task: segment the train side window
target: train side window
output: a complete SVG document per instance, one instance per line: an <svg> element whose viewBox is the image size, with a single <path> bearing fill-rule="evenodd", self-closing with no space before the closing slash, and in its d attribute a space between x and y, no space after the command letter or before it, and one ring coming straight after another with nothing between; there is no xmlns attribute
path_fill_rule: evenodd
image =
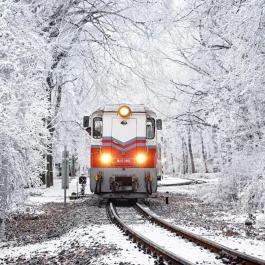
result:
<svg viewBox="0 0 265 265"><path fill-rule="evenodd" d="M95 117L93 120L93 138L98 139L102 138L103 124L102 118L100 117Z"/></svg>
<svg viewBox="0 0 265 265"><path fill-rule="evenodd" d="M146 125L146 138L149 139L154 139L155 135L155 119L153 118L147 118Z"/></svg>

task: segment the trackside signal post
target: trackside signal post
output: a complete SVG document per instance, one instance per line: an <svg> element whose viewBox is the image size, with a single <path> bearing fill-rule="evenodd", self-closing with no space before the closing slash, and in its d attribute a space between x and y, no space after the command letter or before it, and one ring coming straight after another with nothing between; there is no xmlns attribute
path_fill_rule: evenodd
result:
<svg viewBox="0 0 265 265"><path fill-rule="evenodd" d="M66 189L70 188L69 187L69 151L67 151L67 147L65 145L64 147L64 151L62 153L62 189L64 189L64 204L66 207Z"/></svg>

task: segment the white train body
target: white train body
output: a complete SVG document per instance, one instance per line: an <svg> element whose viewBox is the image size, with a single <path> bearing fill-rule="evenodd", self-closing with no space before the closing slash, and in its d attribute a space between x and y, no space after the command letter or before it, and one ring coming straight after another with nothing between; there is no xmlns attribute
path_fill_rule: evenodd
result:
<svg viewBox="0 0 265 265"><path fill-rule="evenodd" d="M90 187L91 191L104 197L111 198L143 198L157 191L157 176L160 171L158 167L161 163L158 162L157 141L157 130L162 128L161 120L156 120L156 116L154 112L148 109L143 105L133 105L123 104L121 105L108 105L94 112L89 116L84 117L84 125L91 136L91 151L90 174Z"/></svg>

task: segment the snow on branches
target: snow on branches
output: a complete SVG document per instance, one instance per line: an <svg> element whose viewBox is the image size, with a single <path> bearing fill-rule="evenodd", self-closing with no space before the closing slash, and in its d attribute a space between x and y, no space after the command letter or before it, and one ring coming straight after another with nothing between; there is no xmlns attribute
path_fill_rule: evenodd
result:
<svg viewBox="0 0 265 265"><path fill-rule="evenodd" d="M217 130L218 155L221 169L224 174L224 178L220 180L220 187L218 195L224 198L241 201L245 208L252 209L258 208L264 210L265 186L264 164L265 154L264 130L265 120L264 116L265 96L264 84L265 80L265 58L264 54L265 42L264 36L265 30L265 17L264 12L265 2L257 0L245 1L215 1L187 0L185 9L188 15L181 22L185 27L191 29L183 34L188 42L175 44L175 61L184 69L188 69L190 77L183 85L177 78L172 83L176 89L190 98L189 111L190 115L199 113L202 120L208 125L214 126Z"/></svg>
<svg viewBox="0 0 265 265"><path fill-rule="evenodd" d="M23 189L28 186L39 183L39 175L43 169L43 157L45 153L45 147L47 143L47 132L44 125L44 118L47 113L47 104L44 86L45 78L44 80L45 64L48 57L44 42L32 31L32 26L33 22L29 12L27 12L27 7L13 1L6 1L1 3L1 10L5 10L0 18L0 108L0 177L6 180L5 184L1 187L5 197L2 208L8 208L17 203L22 203Z"/></svg>

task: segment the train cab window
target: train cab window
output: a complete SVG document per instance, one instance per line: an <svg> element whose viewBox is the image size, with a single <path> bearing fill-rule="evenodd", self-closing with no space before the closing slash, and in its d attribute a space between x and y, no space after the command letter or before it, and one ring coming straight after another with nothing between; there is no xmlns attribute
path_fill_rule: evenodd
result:
<svg viewBox="0 0 265 265"><path fill-rule="evenodd" d="M102 138L103 124L102 118L100 117L95 117L93 120L93 138L98 139Z"/></svg>
<svg viewBox="0 0 265 265"><path fill-rule="evenodd" d="M155 135L155 119L153 118L147 118L146 123L146 138L149 139L154 139Z"/></svg>

